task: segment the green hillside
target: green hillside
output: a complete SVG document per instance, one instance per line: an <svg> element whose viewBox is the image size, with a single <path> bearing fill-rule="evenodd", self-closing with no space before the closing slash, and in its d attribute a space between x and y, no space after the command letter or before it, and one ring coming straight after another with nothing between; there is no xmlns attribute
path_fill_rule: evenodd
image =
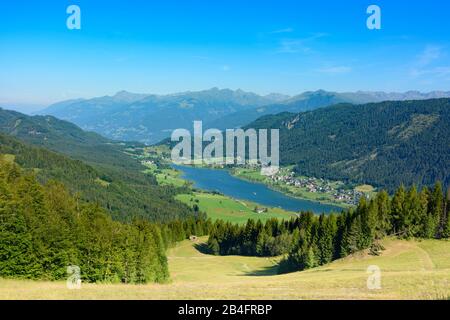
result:
<svg viewBox="0 0 450 320"><path fill-rule="evenodd" d="M129 285L111 284L82 284L82 290L67 290L65 282L38 282L0 279L0 299L188 299L310 299L448 299L450 295L449 277L450 269L450 242L435 240L411 241L391 239L386 239L383 243L386 249L381 256L372 256L362 252L319 268L282 275L275 275L277 258L269 258L234 256L213 256L202 253L196 249L207 239L202 238L198 243L187 241L182 242L168 252L168 262L172 281L168 284ZM371 265L377 265L381 271L381 289L369 290L367 286L367 280L370 275L366 270Z"/></svg>
<svg viewBox="0 0 450 320"><path fill-rule="evenodd" d="M173 199L176 191L172 188L158 186L154 176L144 173L145 167L124 152L127 145L108 140L96 134L85 132L73 124L50 117L31 117L12 111L0 110L0 131L9 135L0 135L0 153L14 155L16 162L25 168L36 169L39 179L43 182L52 179L63 182L72 193L79 193L84 200L97 203L111 212L113 217L120 220L129 220L135 217L144 217L153 221L167 221L177 218L182 218L196 214L189 207Z"/></svg>
<svg viewBox="0 0 450 320"><path fill-rule="evenodd" d="M110 282L141 283L166 281L169 277L165 252L166 246L159 227L146 221L136 220L129 224L113 221L104 209L94 204L89 204L79 199L72 197L60 183L52 181L42 185L36 180L34 174L22 169L15 164L0 158L0 277L9 278L52 280L62 280L67 278L68 266L76 265L84 282Z"/></svg>
<svg viewBox="0 0 450 320"><path fill-rule="evenodd" d="M280 157L283 165L296 165L296 171L302 175L363 183L387 188L391 190L402 183L407 184L430 185L439 180L446 185L450 185L450 99L434 99L419 101L399 101L360 105L342 104L298 114L285 113L272 116L265 116L248 125L249 128L280 128Z"/></svg>
<svg viewBox="0 0 450 320"><path fill-rule="evenodd" d="M30 116L13 111L0 109L0 132L30 143L31 144L68 155L73 158L94 164L98 164L129 169L136 169L141 168L140 164L123 153L123 150L129 146L134 146L133 142L127 144L107 139L95 133L85 131L70 122L64 121L51 116Z"/></svg>

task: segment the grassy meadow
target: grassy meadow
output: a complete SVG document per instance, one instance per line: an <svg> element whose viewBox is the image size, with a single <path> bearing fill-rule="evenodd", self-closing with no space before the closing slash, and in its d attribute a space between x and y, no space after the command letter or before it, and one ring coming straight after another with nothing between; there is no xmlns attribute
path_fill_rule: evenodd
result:
<svg viewBox="0 0 450 320"><path fill-rule="evenodd" d="M278 208L267 208L269 211L262 213L257 213L254 211L255 207L262 208L262 206L252 202L234 199L222 195L198 192L194 192L193 194L185 194L177 195L175 198L191 206L198 205L200 211L207 213L208 217L213 220L217 220L221 219L225 221L239 224L246 223L248 219L260 220L264 222L270 218L287 219L291 217L295 217L295 213Z"/></svg>
<svg viewBox="0 0 450 320"><path fill-rule="evenodd" d="M197 243L189 241L182 242L168 251L171 282L166 284L133 285L111 284L82 284L81 290L68 290L64 282L53 282L0 279L0 299L446 299L450 298L450 242L437 240L411 241L388 239L384 241L385 251L378 257L368 255L364 253L338 260L328 265L306 271L276 276L276 258L243 257L239 256L212 256L201 253L201 245L207 239L203 238ZM381 270L381 290L371 290L367 289L367 279L369 275L366 271L369 265L377 265Z"/></svg>
<svg viewBox="0 0 450 320"><path fill-rule="evenodd" d="M166 168L162 169L158 168L155 164L146 164L147 168L145 172L151 174L155 176L159 185L173 186L178 187L182 187L191 183L181 178L181 172L170 168Z"/></svg>
<svg viewBox="0 0 450 320"><path fill-rule="evenodd" d="M13 163L15 159L15 155L9 154L1 154L0 157L1 160L11 163Z"/></svg>

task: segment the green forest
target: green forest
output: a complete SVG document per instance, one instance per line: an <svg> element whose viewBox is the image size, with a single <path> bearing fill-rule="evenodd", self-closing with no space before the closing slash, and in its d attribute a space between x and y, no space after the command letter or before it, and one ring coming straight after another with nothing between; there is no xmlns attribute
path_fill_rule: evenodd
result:
<svg viewBox="0 0 450 320"><path fill-rule="evenodd" d="M63 183L73 193L78 193L83 200L93 203L97 203L108 210L115 219L129 221L136 217L141 217L154 221L169 221L176 218L194 216L195 212L183 204L173 199L176 193L174 189L158 185L154 176L144 173L145 168L139 162L125 153L126 148L134 145L111 141L93 133L86 132L71 123L51 117L32 117L15 112L0 109L0 131L6 134L0 134L0 153L15 155L15 161L24 168L36 169L39 181L43 182L54 179Z"/></svg>
<svg viewBox="0 0 450 320"><path fill-rule="evenodd" d="M169 277L165 250L176 241L184 240L192 234L204 235L209 228L207 223L193 218L164 224L151 223L147 220L135 219L129 223L114 221L105 209L96 204L88 203L71 195L61 183L51 180L43 185L38 182L34 173L28 170L24 170L10 161L0 159L0 277L55 280L67 278L67 266L75 265L80 267L83 281L90 282L115 282L132 283L165 282Z"/></svg>
<svg viewBox="0 0 450 320"><path fill-rule="evenodd" d="M280 159L282 165L295 165L295 170L299 175L368 184L393 192L402 183L406 185L431 186L437 181L442 181L444 185L450 185L450 153L450 99L434 99L418 101L391 101L361 105L341 104L297 114L287 113L265 116L246 126L248 128L280 128Z"/></svg>
<svg viewBox="0 0 450 320"><path fill-rule="evenodd" d="M167 262L165 256L165 249L160 230L157 226L144 221L138 221L128 224L113 221L106 211L96 204L89 204L71 196L62 184L50 180L46 185L40 185L32 173L23 171L16 164L0 161L0 168L0 276L5 277L12 277L53 280L66 278L66 269L70 264L81 267L83 280L91 282L104 281L119 281L127 283L143 283L151 281L165 281L168 277Z"/></svg>
<svg viewBox="0 0 450 320"><path fill-rule="evenodd" d="M402 186L397 189L395 195L391 198L386 191L379 192L376 197L369 201L363 196L357 208L334 214L317 216L310 212L302 212L298 218L280 222L275 219L269 220L264 224L259 221L250 220L243 226L236 225L219 221L212 226L208 243L208 249L211 254L222 255L277 256L286 255L279 265L279 273L302 270L326 264L336 259L341 258L362 250L368 249L370 254L377 255L383 250L380 241L387 236L393 236L407 239L411 238L438 239L450 238L450 200L449 193L444 197L441 183L437 183L431 191L425 187L419 191L414 186L407 190Z"/></svg>

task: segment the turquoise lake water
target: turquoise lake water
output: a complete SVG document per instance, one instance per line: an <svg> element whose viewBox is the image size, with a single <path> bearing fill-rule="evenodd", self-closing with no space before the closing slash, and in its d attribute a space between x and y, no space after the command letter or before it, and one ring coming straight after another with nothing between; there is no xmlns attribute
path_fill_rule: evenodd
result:
<svg viewBox="0 0 450 320"><path fill-rule="evenodd" d="M311 211L315 213L321 213L340 212L343 208L311 201L294 198L277 191L271 189L263 184L247 181L234 177L226 170L203 168L197 168L186 166L179 166L173 165L174 168L182 172L183 178L193 182L195 188L211 191L216 191L236 199L246 200L258 203L258 204L270 207L279 207L286 210L293 211Z"/></svg>

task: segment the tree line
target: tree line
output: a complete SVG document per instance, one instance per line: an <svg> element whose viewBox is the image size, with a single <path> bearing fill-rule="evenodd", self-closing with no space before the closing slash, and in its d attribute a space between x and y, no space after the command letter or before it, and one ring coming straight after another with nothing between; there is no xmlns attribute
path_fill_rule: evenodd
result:
<svg viewBox="0 0 450 320"><path fill-rule="evenodd" d="M249 220L246 224L241 226L219 221L212 225L208 242L208 249L212 254L223 255L272 256L286 255L279 265L279 272L302 270L326 264L336 259L344 257L361 250L368 249L371 254L376 255L383 249L380 240L387 236L395 236L401 238L414 238L435 239L450 238L450 199L448 194L444 197L441 183L437 183L432 190L425 187L418 191L415 185L407 190L403 186L399 187L392 198L384 191L379 192L372 200L362 197L357 208L335 214L317 216L310 212L303 212L296 218L287 221L269 220L264 224L260 221Z"/></svg>
<svg viewBox="0 0 450 320"><path fill-rule="evenodd" d="M111 282L134 283L161 282L168 281L169 275L166 254L166 249L172 244L194 233L203 234L205 229L204 224L195 218L163 224L151 223L147 220L135 219L129 223L114 221L105 209L94 203L88 203L76 196L72 196L61 183L51 180L44 184L39 183L33 171L21 169L16 163L5 161L0 156L0 277L55 280L67 278L67 267L73 264L80 267L82 280L88 282Z"/></svg>

